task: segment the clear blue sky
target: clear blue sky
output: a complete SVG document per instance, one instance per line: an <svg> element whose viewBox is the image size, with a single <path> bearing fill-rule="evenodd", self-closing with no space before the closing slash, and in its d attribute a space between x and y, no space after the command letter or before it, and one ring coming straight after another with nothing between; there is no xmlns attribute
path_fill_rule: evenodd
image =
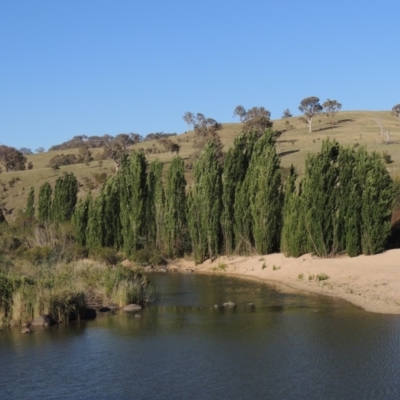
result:
<svg viewBox="0 0 400 400"><path fill-rule="evenodd" d="M317 96L324 102L328 97L340 101L344 110L388 110L400 102L400 1L343 0L329 1L304 0L0 0L0 142L14 147L47 148L81 134L96 135L136 132L143 135L158 131L182 133L187 129L182 117L186 111L199 112L220 122L234 122L233 109L240 104L246 107L263 106L272 112L272 119L279 118L286 107L298 116L298 104L304 97Z"/></svg>

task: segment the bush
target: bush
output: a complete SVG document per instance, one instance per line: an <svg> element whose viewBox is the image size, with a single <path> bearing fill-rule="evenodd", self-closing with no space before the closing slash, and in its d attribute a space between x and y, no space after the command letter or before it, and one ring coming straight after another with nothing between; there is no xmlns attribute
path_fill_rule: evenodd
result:
<svg viewBox="0 0 400 400"><path fill-rule="evenodd" d="M89 253L89 257L96 261L98 261L104 263L108 265L117 265L121 260L121 258L117 250L113 248L103 247L98 247L90 249Z"/></svg>
<svg viewBox="0 0 400 400"><path fill-rule="evenodd" d="M43 264L50 263L54 255L53 249L47 246L43 247L36 246L36 247L30 249L23 252L23 257L34 265L37 266L41 264Z"/></svg>

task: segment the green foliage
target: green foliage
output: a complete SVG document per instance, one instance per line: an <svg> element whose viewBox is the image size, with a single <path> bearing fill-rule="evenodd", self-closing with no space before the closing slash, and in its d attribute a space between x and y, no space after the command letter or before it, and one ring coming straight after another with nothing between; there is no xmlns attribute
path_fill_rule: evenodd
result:
<svg viewBox="0 0 400 400"><path fill-rule="evenodd" d="M51 198L52 194L52 189L49 183L45 182L40 188L39 190L38 207L38 220L41 221L46 221L50 220L51 216L51 208L52 202Z"/></svg>
<svg viewBox="0 0 400 400"><path fill-rule="evenodd" d="M89 252L89 257L94 260L108 265L115 265L119 263L121 261L121 257L116 249L107 247L98 247L94 248L91 248Z"/></svg>
<svg viewBox="0 0 400 400"><path fill-rule="evenodd" d="M174 258L183 256L185 251L191 248L187 245L190 241L188 233L188 229L186 211L186 182L184 174L184 162L181 157L176 156L171 160L171 165L166 178L164 216L164 231L165 249L168 257Z"/></svg>
<svg viewBox="0 0 400 400"><path fill-rule="evenodd" d="M224 250L225 254L231 254L234 250L236 246L235 229L235 209L236 195L242 184L246 174L249 165L252 148L249 150L249 144L252 143L249 139L249 135L242 134L235 139L233 147L229 150L225 159L223 175L222 176L222 196L223 210L221 218L221 224L224 243Z"/></svg>
<svg viewBox="0 0 400 400"><path fill-rule="evenodd" d="M143 247L145 238L146 214L145 212L146 198L146 169L147 165L145 157L142 153L133 152L129 158L124 157L122 161L120 170L118 172L118 183L120 199L120 210L123 244L124 250L127 255L131 254L136 250Z"/></svg>
<svg viewBox="0 0 400 400"><path fill-rule="evenodd" d="M58 178L55 185L54 192L54 198L52 203L51 212L51 216L54 221L61 222L70 220L72 216L77 202L78 184L76 177L72 174L65 173L63 176Z"/></svg>
<svg viewBox="0 0 400 400"><path fill-rule="evenodd" d="M309 154L306 160L305 173L305 177L303 181L303 190L302 194L304 205L304 215L305 227L312 252L321 257L326 257L336 252L334 236L335 231L337 204L338 171L337 160L339 153L339 144L335 141L332 142L328 140L323 141L321 152L317 154Z"/></svg>
<svg viewBox="0 0 400 400"><path fill-rule="evenodd" d="M146 189L147 196L146 199L146 221L147 243L155 246L159 250L163 248L164 232L164 191L162 181L163 163L157 159L150 164L147 176Z"/></svg>
<svg viewBox="0 0 400 400"><path fill-rule="evenodd" d="M102 247L104 244L104 197L102 194L95 199L91 197L89 198L88 211L88 217L86 229L86 245L89 249Z"/></svg>
<svg viewBox="0 0 400 400"><path fill-rule="evenodd" d="M275 150L272 131L268 129L256 143L250 165L245 178L248 182L249 191L248 192L252 222L254 242L256 249L259 254L268 254L279 249L279 243L281 226L282 204L280 166L279 159Z"/></svg>
<svg viewBox="0 0 400 400"><path fill-rule="evenodd" d="M201 263L207 258L213 259L219 254L220 246L220 238L221 196L222 187L221 180L221 170L218 162L216 145L213 141L209 141L206 145L195 165L194 170L194 184L189 192L188 201L188 217L189 227L194 253L195 263Z"/></svg>
<svg viewBox="0 0 400 400"><path fill-rule="evenodd" d="M88 221L89 209L89 205L91 201L91 194L89 194L84 201L80 200L79 201L75 209L73 216L73 221L75 229L75 237L78 244L82 246L86 246L86 232Z"/></svg>
<svg viewBox="0 0 400 400"><path fill-rule="evenodd" d="M302 208L302 199L296 189L296 183L297 175L293 166L291 166L285 186L283 214L283 224L281 238L281 251L287 256L298 257L306 252L306 245L305 247L306 237L304 227L304 214Z"/></svg>

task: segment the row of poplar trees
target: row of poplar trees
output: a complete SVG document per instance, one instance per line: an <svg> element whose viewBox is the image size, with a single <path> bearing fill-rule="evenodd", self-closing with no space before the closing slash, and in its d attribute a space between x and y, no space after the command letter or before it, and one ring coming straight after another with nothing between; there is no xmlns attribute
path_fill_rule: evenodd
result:
<svg viewBox="0 0 400 400"><path fill-rule="evenodd" d="M148 164L143 153L135 152L123 159L118 173L108 180L96 198L90 194L78 203L72 215L70 198L74 192L71 175L66 175L62 181L64 199L58 202L56 194L61 192L56 183L54 198L48 211L41 198L50 191L49 186L43 185L39 194L39 219L65 220L72 216L76 231L77 242L88 248L113 247L133 256L142 249L148 249L169 258L176 258L192 252L197 263L224 254L264 254L281 251L287 255L296 257L309 252L325 257L345 252L351 256L377 253L383 250L390 233L391 208L393 199L392 181L380 156L375 153L369 153L363 148L344 148L335 141L323 141L321 152L307 156L304 177L299 183L295 169L291 168L284 187L282 183L280 161L276 151L273 130L268 130L260 137L253 133L240 134L222 162L218 144L212 141L207 143L194 166L193 182L188 188L184 174L184 160L178 156L174 157L166 174L163 174L163 164L158 160Z"/></svg>

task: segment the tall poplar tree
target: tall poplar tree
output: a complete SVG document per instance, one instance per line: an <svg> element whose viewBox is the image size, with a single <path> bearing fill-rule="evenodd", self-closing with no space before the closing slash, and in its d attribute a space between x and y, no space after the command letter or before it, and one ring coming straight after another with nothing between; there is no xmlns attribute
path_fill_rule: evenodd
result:
<svg viewBox="0 0 400 400"><path fill-rule="evenodd" d="M124 157L121 164L121 167L118 173L118 184L120 196L120 210L123 244L126 254L131 254L136 250L142 248L146 239L145 234L146 215L145 211L146 197L146 169L147 163L143 153L134 152L128 157Z"/></svg>
<svg viewBox="0 0 400 400"><path fill-rule="evenodd" d="M86 230L86 244L88 248L93 248L100 247L104 246L104 199L103 194L101 194L95 199L90 196L89 200L88 209L88 218Z"/></svg>
<svg viewBox="0 0 400 400"><path fill-rule="evenodd" d="M86 230L88 222L89 205L91 201L91 193L89 193L85 200L79 200L74 212L73 216L73 220L75 231L75 236L77 243L83 246L86 246Z"/></svg>
<svg viewBox="0 0 400 400"><path fill-rule="evenodd" d="M224 242L224 250L225 254L231 254L234 250L236 246L235 229L235 208L236 196L244 180L250 161L255 135L243 133L235 139L233 147L227 153L224 164L224 169L222 177L222 198L223 208L221 220L222 233Z"/></svg>
<svg viewBox="0 0 400 400"><path fill-rule="evenodd" d="M164 222L164 191L162 182L163 164L160 160L156 159L149 166L147 175L146 190L147 195L146 198L146 219L147 241L151 246L155 246L157 250L161 250L163 246Z"/></svg>
<svg viewBox="0 0 400 400"><path fill-rule="evenodd" d="M391 209L393 202L393 182L379 154L373 152L368 158L364 158L364 164L362 168L365 172L363 175L364 179L361 200L362 206L361 213L362 217L361 240L362 250L364 255L376 254L383 251L391 230Z"/></svg>
<svg viewBox="0 0 400 400"><path fill-rule="evenodd" d="M188 220L195 260L196 263L201 263L207 258L213 259L218 256L220 249L220 239L221 199L222 186L221 179L221 171L218 160L216 146L213 141L209 141L206 145L195 165L194 170L194 184L190 192L188 199Z"/></svg>
<svg viewBox="0 0 400 400"><path fill-rule="evenodd" d="M306 160L305 175L302 187L302 197L304 208L304 219L308 242L311 246L310 251L314 252L317 256L325 257L336 252L334 236L335 228L337 223L336 219L337 215L337 198L338 176L337 160L339 153L339 144L335 141L332 142L328 140L323 141L321 152L317 154L309 154Z"/></svg>
<svg viewBox="0 0 400 400"><path fill-rule="evenodd" d="M283 213L283 222L281 238L281 251L287 256L298 257L306 252L306 238L303 219L304 215L302 208L301 197L300 195L301 191L297 192L296 187L296 183L297 175L295 169L292 164L285 185Z"/></svg>
<svg viewBox="0 0 400 400"><path fill-rule="evenodd" d="M120 195L118 181L115 177L111 177L106 183L102 190L103 200L103 208L104 206L103 214L104 246L108 247L121 248L123 244L121 229L122 231L120 216Z"/></svg>
<svg viewBox="0 0 400 400"><path fill-rule="evenodd" d="M248 195L250 203L250 209L253 221L252 221L254 244L256 249L259 254L267 254L278 250L281 230L282 206L280 163L275 147L272 130L267 130L258 140L255 146L249 168L246 175L249 185L249 190Z"/></svg>
<svg viewBox="0 0 400 400"><path fill-rule="evenodd" d="M164 220L164 231L165 249L168 256L173 258L182 257L186 248L189 239L186 212L186 180L184 174L184 160L178 155L173 158L166 178L165 195Z"/></svg>
<svg viewBox="0 0 400 400"><path fill-rule="evenodd" d="M64 176L60 177L56 180L54 191L54 197L52 205L51 216L53 220L59 222L66 221L70 220L74 211L77 202L78 184L76 177L72 174L65 173Z"/></svg>
<svg viewBox="0 0 400 400"><path fill-rule="evenodd" d="M46 182L40 187L39 191L38 202L38 220L42 222L50 220L51 216L52 196L52 190L51 185L47 182Z"/></svg>

